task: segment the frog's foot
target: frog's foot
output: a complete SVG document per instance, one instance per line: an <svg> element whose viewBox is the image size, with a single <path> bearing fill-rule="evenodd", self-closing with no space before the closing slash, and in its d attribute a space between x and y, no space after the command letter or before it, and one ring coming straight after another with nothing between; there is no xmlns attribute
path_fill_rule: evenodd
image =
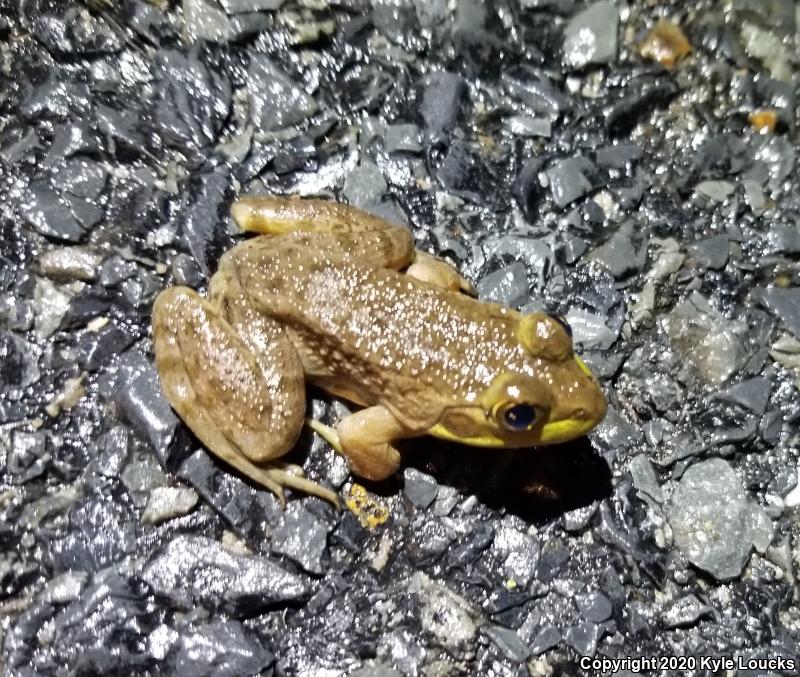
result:
<svg viewBox="0 0 800 677"><path fill-rule="evenodd" d="M349 205L326 200L278 196L244 196L231 205L231 215L235 221L244 231L275 235L298 231L347 234L390 230L407 231L379 217Z"/></svg>
<svg viewBox="0 0 800 677"><path fill-rule="evenodd" d="M333 491L304 477L301 467L299 475L296 471L299 466L275 461L260 465L256 465L241 455L225 456L217 455L247 477L275 494L282 508L286 505L284 489L289 488L311 495L316 496L332 504L335 508L340 509L340 504L337 494Z"/></svg>
<svg viewBox="0 0 800 677"><path fill-rule="evenodd" d="M287 242L318 249L342 251L377 266L398 270L407 267L413 258L413 238L408 230L397 226L381 218L351 206L323 200L291 198L278 196L252 197L241 198L231 206L231 214L234 220L244 231L285 238Z"/></svg>
<svg viewBox="0 0 800 677"><path fill-rule="evenodd" d="M359 476L372 480L383 480L398 470L400 463L400 453L391 443L396 439L408 436L408 432L384 406L374 406L359 411L341 420L334 429L317 421L308 421L309 426L324 438L338 452L345 456L352 471Z"/></svg>
<svg viewBox="0 0 800 677"><path fill-rule="evenodd" d="M269 349L279 350L277 357L286 358L286 348L278 335L273 347L266 345L257 353L249 347L221 314L218 308L187 288L174 287L159 294L153 308L153 328L156 363L164 392L179 416L210 451L245 475L273 492L283 504L283 487L301 490L337 503L335 494L296 474L289 465L274 461L293 447L302 427L305 398L304 389L288 387L294 380L302 384L302 368L298 359L269 359Z"/></svg>
<svg viewBox="0 0 800 677"><path fill-rule="evenodd" d="M477 292L472 283L461 275L455 268L445 261L423 251L415 250L414 261L405 272L409 276L452 291L461 291L471 296L477 296Z"/></svg>

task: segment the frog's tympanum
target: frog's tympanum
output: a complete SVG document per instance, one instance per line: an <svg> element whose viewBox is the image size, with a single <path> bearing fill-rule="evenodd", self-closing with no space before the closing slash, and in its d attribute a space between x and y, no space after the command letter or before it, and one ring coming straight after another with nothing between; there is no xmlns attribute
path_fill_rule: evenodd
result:
<svg viewBox="0 0 800 677"><path fill-rule="evenodd" d="M472 298L473 287L447 263L415 249L411 233L349 206L318 200L251 196L233 204L232 216L243 230L260 234L235 246L222 257L205 299L187 287L173 287L161 293L154 304L153 323L156 361L165 394L176 411L209 450L251 479L274 492L282 502L284 486L336 501L335 494L304 477L299 467L278 460L294 446L306 418L306 383L364 407L331 427L312 420L309 425L347 459L354 474L377 481L395 473L401 461L395 441L425 434L480 447L528 447L568 441L586 433L604 417L607 403L591 372L574 353L569 326L561 318L542 313L522 314L510 308Z"/></svg>

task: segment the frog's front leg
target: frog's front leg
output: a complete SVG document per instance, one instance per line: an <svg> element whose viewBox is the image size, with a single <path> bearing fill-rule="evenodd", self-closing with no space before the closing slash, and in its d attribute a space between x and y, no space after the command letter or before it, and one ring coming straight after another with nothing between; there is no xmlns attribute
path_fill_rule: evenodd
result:
<svg viewBox="0 0 800 677"><path fill-rule="evenodd" d="M369 480L383 480L395 472L400 464L400 454L393 444L396 440L413 435L384 407L377 405L356 412L344 418L333 428L314 420L308 420L309 426L319 434L347 459L351 469L356 474Z"/></svg>
<svg viewBox="0 0 800 677"><path fill-rule="evenodd" d="M162 292L156 300L153 311L153 327L156 362L165 395L181 418L209 450L245 475L275 493L283 504L283 487L295 488L337 503L334 493L298 475L276 459L288 452L295 444L303 424L305 409L305 388L301 361L279 328L266 318L255 318L245 341L221 313L218 306L205 300L189 288L175 287Z"/></svg>
<svg viewBox="0 0 800 677"><path fill-rule="evenodd" d="M477 296L477 291L469 280L463 277L455 268L445 261L426 252L415 250L414 255L414 260L405 272L409 276L452 291L461 291L472 296Z"/></svg>

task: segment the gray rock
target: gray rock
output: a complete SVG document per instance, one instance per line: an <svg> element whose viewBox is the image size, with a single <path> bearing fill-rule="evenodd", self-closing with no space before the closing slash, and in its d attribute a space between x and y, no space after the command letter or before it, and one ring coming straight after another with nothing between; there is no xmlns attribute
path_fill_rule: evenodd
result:
<svg viewBox="0 0 800 677"><path fill-rule="evenodd" d="M410 592L415 593L420 605L419 619L423 631L429 635L435 644L443 648L456 660L466 660L475 654L474 639L477 633L476 619L479 615L478 610L461 596L452 591L442 583L430 578L420 571L413 575L409 588Z"/></svg>
<svg viewBox="0 0 800 677"><path fill-rule="evenodd" d="M53 189L46 180L38 179L31 182L27 190L27 194L20 205L20 212L24 219L40 234L49 237L70 242L79 242L86 233L83 223L74 214L68 202L60 197Z"/></svg>
<svg viewBox="0 0 800 677"><path fill-rule="evenodd" d="M707 382L722 383L746 363L748 355L744 340L748 327L737 320L729 320L716 310L698 292L693 292L688 300L678 303L672 311L662 319L662 326L676 347L692 364L699 373Z"/></svg>
<svg viewBox="0 0 800 677"><path fill-rule="evenodd" d="M65 604L73 601L77 599L85 588L89 578L88 573L79 571L68 571L56 576L50 580L40 594L38 598L45 602L56 604Z"/></svg>
<svg viewBox="0 0 800 677"><path fill-rule="evenodd" d="M39 528L42 521L54 514L61 514L74 505L80 497L80 489L74 485L63 487L47 494L25 505L19 517L19 523L29 530L35 531ZM18 453L18 436L25 433L17 432L12 449L12 453Z"/></svg>
<svg viewBox="0 0 800 677"><path fill-rule="evenodd" d="M104 134L124 146L131 148L141 148L144 143L143 137L139 128L140 120L135 110L130 109L118 110L98 103L95 110L95 115L97 122L97 128ZM71 127L64 133L69 148L77 146L76 150L87 145L86 131L79 127Z"/></svg>
<svg viewBox="0 0 800 677"><path fill-rule="evenodd" d="M62 197L67 204L71 212L79 223L82 228L87 231L100 222L103 216L103 209L96 204L92 202L73 195L69 193L63 193Z"/></svg>
<svg viewBox="0 0 800 677"><path fill-rule="evenodd" d="M495 209L500 207L502 201L500 192L498 188L496 175L489 167L486 156L480 147L461 140L454 140L450 145L443 161L436 172L436 176L440 183L449 193L476 204Z"/></svg>
<svg viewBox="0 0 800 677"><path fill-rule="evenodd" d="M793 225L783 224L778 223L772 226L767 234L766 240L767 244L767 251L770 253L778 253L795 254L800 253L800 228L797 224Z"/></svg>
<svg viewBox="0 0 800 677"><path fill-rule="evenodd" d="M31 89L31 91L22 108L22 113L30 118L36 118L40 116L47 115L65 118L74 112L77 116L86 115L91 107L89 87L84 83L76 83L57 75L55 71L50 71L47 80Z"/></svg>
<svg viewBox="0 0 800 677"><path fill-rule="evenodd" d="M215 5L205 0L183 0L184 34L188 42L193 42L201 40L222 43L229 41L233 36L233 28L227 15Z"/></svg>
<svg viewBox="0 0 800 677"><path fill-rule="evenodd" d="M146 524L157 524L170 519L188 514L197 504L198 496L194 490L184 487L158 487L151 490L141 521Z"/></svg>
<svg viewBox="0 0 800 677"><path fill-rule="evenodd" d="M208 67L200 58L198 48L185 53L177 50L159 50L155 59L154 72L156 79L154 90L153 127L165 145L182 151L194 167L201 164L210 148L216 144L219 133L229 115L232 103L231 83L223 73ZM186 0L198 7L203 4L203 0Z"/></svg>
<svg viewBox="0 0 800 677"><path fill-rule="evenodd" d="M101 266L97 278L99 283L104 287L112 287L131 277L137 275L139 268L133 261L127 261L117 255L113 255L106 259Z"/></svg>
<svg viewBox="0 0 800 677"><path fill-rule="evenodd" d="M233 41L239 41L253 36L267 29L270 25L270 20L264 15L257 13L246 13L232 16L230 19L231 30L232 34L230 39Z"/></svg>
<svg viewBox="0 0 800 677"><path fill-rule="evenodd" d="M97 439L94 445L94 450L91 468L103 476L114 478L119 477L126 463L130 448L130 435L128 429L121 425L117 425Z"/></svg>
<svg viewBox="0 0 800 677"><path fill-rule="evenodd" d="M560 208L564 207L587 194L593 189L594 185L589 177L596 171L594 164L587 158L580 156L557 160L545 170L554 203Z"/></svg>
<svg viewBox="0 0 800 677"><path fill-rule="evenodd" d="M695 191L697 195L709 201L718 202L722 202L732 195L735 190L735 185L727 181L713 180L700 182L696 187Z"/></svg>
<svg viewBox="0 0 800 677"><path fill-rule="evenodd" d="M154 364L137 351L131 349L120 358L115 387L113 388L112 397L122 415L132 426L134 431L150 442L162 462L166 464L168 449L178 424L178 420L172 411L160 388L158 377Z"/></svg>
<svg viewBox="0 0 800 677"><path fill-rule="evenodd" d="M540 546L535 538L504 523L497 531L491 547L492 554L502 562L502 574L506 580L513 580L521 590L526 590L537 570L540 552Z"/></svg>
<svg viewBox="0 0 800 677"><path fill-rule="evenodd" d="M554 259L553 251L545 238L537 238L511 235L489 236L484 242L482 246L487 259L512 260L524 263L526 270L530 270L535 277L536 284L542 286L546 283L546 275L552 276Z"/></svg>
<svg viewBox="0 0 800 677"><path fill-rule="evenodd" d="M563 248L566 263L571 265L577 262L586 251L588 247L586 240L576 237L569 237L566 241Z"/></svg>
<svg viewBox="0 0 800 677"><path fill-rule="evenodd" d="M646 260L647 250L647 241L642 235L638 233L636 224L629 220L622 224L607 241L589 252L585 258L592 261L596 261L606 267L615 278L619 279L638 271L643 267Z"/></svg>
<svg viewBox="0 0 800 677"><path fill-rule="evenodd" d="M571 532L578 532L584 530L596 512L598 503L594 502L589 505L573 509L564 513L563 520L564 530Z"/></svg>
<svg viewBox="0 0 800 677"><path fill-rule="evenodd" d="M603 0L591 5L586 9L572 17L567 24L564 33L563 55L566 66L573 69L579 69L589 64L611 63L615 60L617 52L617 38L619 15L616 6L611 1Z"/></svg>
<svg viewBox="0 0 800 677"><path fill-rule="evenodd" d="M431 73L425 81L420 109L420 113L424 122L427 139L432 140L439 140L456 122L460 114L462 101L466 91L465 83L459 75L445 71Z"/></svg>
<svg viewBox="0 0 800 677"><path fill-rule="evenodd" d="M586 594L575 596L575 603L583 618L594 623L601 623L607 620L611 617L613 609L612 603L606 595L599 591L595 591Z"/></svg>
<svg viewBox="0 0 800 677"><path fill-rule="evenodd" d="M661 621L667 628L686 627L693 625L701 618L705 616L715 616L715 610L711 607L703 603L693 594L689 594L682 597L669 604L660 614Z"/></svg>
<svg viewBox="0 0 800 677"><path fill-rule="evenodd" d="M204 275L209 276L211 269L211 263L208 250L223 229L223 211L227 206L233 189L231 173L224 167L218 167L213 172L194 176L190 186L190 193L187 199L188 204L178 217L179 231L186 247Z"/></svg>
<svg viewBox="0 0 800 677"><path fill-rule="evenodd" d="M617 144L604 146L596 150L594 155L597 166L606 169L626 169L629 163L637 162L642 158L643 152L641 147L634 143L619 143Z"/></svg>
<svg viewBox="0 0 800 677"><path fill-rule="evenodd" d="M318 111L319 107L315 100L303 90L299 83L295 83L287 74L266 55L257 54L252 57L248 70L247 85L250 98L251 120L257 130L264 132L276 130L301 122Z"/></svg>
<svg viewBox="0 0 800 677"><path fill-rule="evenodd" d="M548 138L551 136L552 126L551 121L547 118L516 115L510 117L505 120L505 125L512 134L525 137L539 137Z"/></svg>
<svg viewBox="0 0 800 677"><path fill-rule="evenodd" d="M504 304L516 308L522 305L527 301L529 284L525 267L522 263L516 262L484 277L478 282L477 287L480 299Z"/></svg>
<svg viewBox="0 0 800 677"><path fill-rule="evenodd" d="M250 12L278 10L284 4L285 0L220 0L220 3L228 14L236 14Z"/></svg>
<svg viewBox="0 0 800 677"><path fill-rule="evenodd" d="M416 153L422 150L422 146L420 142L420 130L415 124L407 124L387 125L384 134L384 148L387 153L399 152Z"/></svg>
<svg viewBox="0 0 800 677"><path fill-rule="evenodd" d="M448 6L446 0L414 0L414 6L418 20L421 26L430 28L444 21L448 14Z"/></svg>
<svg viewBox="0 0 800 677"><path fill-rule="evenodd" d="M412 504L419 509L425 509L435 500L438 493L439 487L436 481L433 477L414 468L409 467L404 470L404 494Z"/></svg>
<svg viewBox="0 0 800 677"><path fill-rule="evenodd" d="M0 385L4 388L26 388L40 379L40 373L38 362L42 349L37 345L27 341L12 333L4 331L0 331L0 370Z"/></svg>
<svg viewBox="0 0 800 677"><path fill-rule="evenodd" d="M668 517L678 546L690 562L709 573L719 580L730 580L740 574L757 537L762 542L763 510L749 501L738 475L725 460L714 458L689 466L674 491L668 510Z"/></svg>
<svg viewBox="0 0 800 677"><path fill-rule="evenodd" d="M363 162L348 173L342 191L343 195L349 204L364 209L370 205L378 204L388 191L388 186L381 170L374 162L368 160Z"/></svg>
<svg viewBox="0 0 800 677"><path fill-rule="evenodd" d="M761 416L765 413L773 385L768 378L756 377L741 382L712 395L712 399L739 405Z"/></svg>
<svg viewBox="0 0 800 677"><path fill-rule="evenodd" d="M531 645L531 652L535 657L554 647L561 641L562 637L560 631L554 625L546 624L539 629L539 630Z"/></svg>
<svg viewBox="0 0 800 677"><path fill-rule="evenodd" d="M259 556L233 553L225 549L219 542L203 537L178 535L146 565L141 576L158 595L168 598L179 608L190 608L197 604L226 613L235 618L251 616L271 606L299 600L307 597L310 587L306 577L288 572L270 560Z"/></svg>
<svg viewBox="0 0 800 677"><path fill-rule="evenodd" d="M757 288L752 291L752 295L758 302L764 306L786 326L792 334L800 339L800 287L790 287L786 288L774 287L767 288Z"/></svg>
<svg viewBox="0 0 800 677"><path fill-rule="evenodd" d="M62 247L49 250L41 254L38 259L40 272L50 278L58 280L74 280L91 281L95 279L99 268L106 255L85 247Z"/></svg>
<svg viewBox="0 0 800 677"><path fill-rule="evenodd" d="M105 188L108 178L108 172L101 163L80 158L74 158L54 165L51 170L51 180L53 185L58 187L59 191L66 192L78 197L86 199L97 199Z"/></svg>
<svg viewBox="0 0 800 677"><path fill-rule="evenodd" d="M41 148L40 142L37 134L34 129L28 129L16 140L6 144L0 150L0 160L11 166L15 165L32 154L36 149Z"/></svg>
<svg viewBox="0 0 800 677"><path fill-rule="evenodd" d="M588 349L597 349L604 350L610 348L618 338L619 331L614 331L607 326L603 317L578 308L571 308L565 318L573 330L573 339L574 343Z"/></svg>
<svg viewBox="0 0 800 677"><path fill-rule="evenodd" d="M427 652L422 639L418 634L401 627L386 633L379 639L378 655L400 671L402 675L420 675L420 668L426 656Z"/></svg>
<svg viewBox="0 0 800 677"><path fill-rule="evenodd" d="M319 518L304 508L300 502L293 501L288 505L272 535L271 550L277 553L284 554L308 571L319 574L324 573L321 560L326 548L327 540L327 528Z"/></svg>
<svg viewBox="0 0 800 677"><path fill-rule="evenodd" d="M366 160L346 174L342 193L350 204L387 220L392 223L403 226L408 222L405 215L388 193L388 187L382 171L374 162Z"/></svg>
<svg viewBox="0 0 800 677"><path fill-rule="evenodd" d="M122 482L136 505L141 507L145 502L146 495L152 491L167 484L168 480L157 459L148 449L138 448L130 456L127 463L120 476Z"/></svg>
<svg viewBox="0 0 800 677"><path fill-rule="evenodd" d="M133 674L146 672L153 659L143 650L145 638L140 629L149 625L152 612L148 608L150 603L141 597L135 584L123 577L112 567L92 576L90 585L84 588L78 598L64 606L53 606L45 601L30 606L29 613L18 616L15 624L5 637L4 653L9 659L7 665L14 674L29 675L85 669L90 672L101 672L105 674ZM48 637L46 649L30 639L40 633L40 637ZM74 658L78 647L80 652L79 658Z"/></svg>
<svg viewBox="0 0 800 677"><path fill-rule="evenodd" d="M631 459L629 466L633 481L634 488L643 493L660 503L664 500L663 493L659 484L652 464L645 454L639 454Z"/></svg>
<svg viewBox="0 0 800 677"><path fill-rule="evenodd" d="M177 285L182 285L197 288L202 284L203 277L202 272L196 261L191 257L185 254L179 254L173 258L171 265L171 271Z"/></svg>
<svg viewBox="0 0 800 677"><path fill-rule="evenodd" d="M570 558L570 553L563 541L552 539L544 542L539 557L537 569L537 577L540 582L544 583L548 583L552 581L560 574Z"/></svg>
<svg viewBox="0 0 800 677"><path fill-rule="evenodd" d="M754 142L760 145L754 156L756 160L765 164L768 169L769 182L767 186L774 191L779 190L782 183L792 172L795 162L796 156L793 145L787 140L777 135L767 135L754 138Z"/></svg>
<svg viewBox="0 0 800 677"><path fill-rule="evenodd" d="M390 666L380 663L381 664L372 663L374 664L364 665L351 672L348 673L348 677L403 677L403 673Z"/></svg>
<svg viewBox="0 0 800 677"><path fill-rule="evenodd" d="M759 216L764 213L767 203L765 194L761 185L758 181L750 179L743 179L742 183L744 187L744 191L745 199L755 215Z"/></svg>
<svg viewBox="0 0 800 677"><path fill-rule="evenodd" d="M602 632L600 626L591 622L582 622L568 628L564 635L564 640L565 644L573 648L580 656L594 656L597 646L597 642L600 637Z"/></svg>
<svg viewBox="0 0 800 677"><path fill-rule="evenodd" d="M692 256L702 267L717 270L724 268L727 263L730 252L729 238L725 235L717 235L712 237L692 243L687 249Z"/></svg>
<svg viewBox="0 0 800 677"><path fill-rule="evenodd" d="M496 625L489 625L482 629L483 633L491 639L494 643L507 658L518 663L522 662L531 655L531 650L515 630Z"/></svg>
<svg viewBox="0 0 800 677"><path fill-rule="evenodd" d="M95 371L109 363L115 356L119 355L129 348L137 338L135 334L129 332L128 327L121 328L112 321L96 331L88 331L79 339L77 360L79 365L87 371Z"/></svg>
<svg viewBox="0 0 800 677"><path fill-rule="evenodd" d="M34 294L35 330L36 335L40 340L51 336L59 327L69 307L70 302L74 295L73 289L65 285L55 285L45 278L37 278Z"/></svg>
<svg viewBox="0 0 800 677"><path fill-rule="evenodd" d="M243 675L262 674L274 661L273 653L264 648L255 634L246 630L239 621L215 621L196 627L182 630L174 655L170 656L168 663L170 672L174 674L189 675L200 677L239 677Z"/></svg>
<svg viewBox="0 0 800 677"><path fill-rule="evenodd" d="M641 430L635 427L612 406L609 406L606 416L602 422L597 426L592 434L597 436L604 441L607 446L611 449L618 449L638 442L643 438Z"/></svg>
<svg viewBox="0 0 800 677"><path fill-rule="evenodd" d="M121 504L110 501L106 496L93 495L86 498L75 506L69 513L70 530L64 537L56 541L52 547L54 559L59 570L73 569L77 570L95 572L120 559L134 550L136 543L136 538L134 516L131 509Z"/></svg>
<svg viewBox="0 0 800 677"><path fill-rule="evenodd" d="M34 320L34 313L33 304L28 300L13 297L10 295L0 299L0 326L3 326L12 331L23 332L30 330L33 326Z"/></svg>

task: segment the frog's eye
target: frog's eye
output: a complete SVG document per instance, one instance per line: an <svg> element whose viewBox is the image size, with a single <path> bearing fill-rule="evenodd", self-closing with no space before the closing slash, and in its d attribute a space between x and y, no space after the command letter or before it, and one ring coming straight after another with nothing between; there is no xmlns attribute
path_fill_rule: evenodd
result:
<svg viewBox="0 0 800 677"><path fill-rule="evenodd" d="M563 316L554 314L549 314L549 316L559 324L564 330L571 339L573 335L572 329L570 325Z"/></svg>
<svg viewBox="0 0 800 677"><path fill-rule="evenodd" d="M532 405L524 403L509 403L499 408L498 417L500 422L508 429L514 431L522 431L530 429L537 422L537 411Z"/></svg>

